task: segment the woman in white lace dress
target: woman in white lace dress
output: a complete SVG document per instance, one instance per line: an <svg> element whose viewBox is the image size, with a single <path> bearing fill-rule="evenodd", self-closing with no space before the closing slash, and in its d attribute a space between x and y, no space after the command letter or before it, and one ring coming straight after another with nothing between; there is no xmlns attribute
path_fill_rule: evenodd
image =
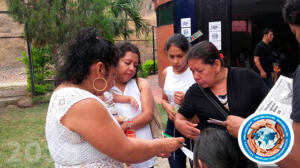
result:
<svg viewBox="0 0 300 168"><path fill-rule="evenodd" d="M45 131L49 150L56 167L67 168L65 167L106 168L116 168L123 167L125 163L135 163L144 161L155 156L169 156L171 152L181 147L184 140L180 138L149 140L141 140L127 137L116 120L108 111L104 102L96 96L102 94L113 86L116 73L116 68L118 61L118 51L112 43L98 37L96 29L92 28L81 29L75 40L69 48L69 52L57 76L57 87L51 98L47 115Z"/></svg>

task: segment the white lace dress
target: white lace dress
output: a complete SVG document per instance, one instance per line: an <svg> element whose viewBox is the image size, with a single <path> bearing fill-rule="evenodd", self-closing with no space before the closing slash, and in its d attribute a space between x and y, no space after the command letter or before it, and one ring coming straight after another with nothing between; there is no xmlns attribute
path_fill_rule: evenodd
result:
<svg viewBox="0 0 300 168"><path fill-rule="evenodd" d="M61 124L60 120L68 111L73 105L80 101L88 98L92 98L97 100L107 108L105 104L99 98L87 91L81 89L75 88L63 88L54 92L52 96L50 101L47 115L46 122L45 132L49 151L51 156L54 160L56 168L119 168L123 168L124 164L117 161L102 153L89 144L89 143L81 138L79 134L70 130ZM116 123L118 123L111 114L110 115ZM91 128L91 132L95 128Z"/></svg>

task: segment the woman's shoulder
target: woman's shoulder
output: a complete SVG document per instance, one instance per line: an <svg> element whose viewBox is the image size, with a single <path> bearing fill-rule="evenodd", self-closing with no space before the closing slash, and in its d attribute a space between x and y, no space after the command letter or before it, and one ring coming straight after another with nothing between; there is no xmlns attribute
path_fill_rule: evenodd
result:
<svg viewBox="0 0 300 168"><path fill-rule="evenodd" d="M150 86L147 80L148 79L143 78L139 78L138 76L137 81L137 83L139 88L150 88Z"/></svg>
<svg viewBox="0 0 300 168"><path fill-rule="evenodd" d="M169 73L167 72L172 72L172 66L167 66L167 67L163 69L162 74L163 77L167 77L165 76Z"/></svg>
<svg viewBox="0 0 300 168"><path fill-rule="evenodd" d="M231 80L235 81L234 83L238 84L242 86L247 86L249 88L254 88L254 89L263 87L264 85L264 83L261 77L257 73L252 70L245 68L240 68L234 67L236 68L232 68L232 75Z"/></svg>
<svg viewBox="0 0 300 168"><path fill-rule="evenodd" d="M101 102L103 101L96 96L89 92L85 90L73 87L66 87L64 88L60 88L54 91L51 97L50 103L52 104L52 103L60 105L64 104L68 106L68 105L70 106L76 103L84 101L90 99L92 99L99 102L99 101Z"/></svg>
<svg viewBox="0 0 300 168"><path fill-rule="evenodd" d="M200 89L201 85L200 87L197 83L192 84L188 89L187 92L189 94L195 94L202 93L201 88Z"/></svg>
<svg viewBox="0 0 300 168"><path fill-rule="evenodd" d="M255 78L259 78L258 74L252 70L247 68L233 67L231 67L230 70L233 75L239 78L251 78L251 79Z"/></svg>
<svg viewBox="0 0 300 168"><path fill-rule="evenodd" d="M94 95L90 92L86 90L81 89L76 87L65 87L63 88L59 88L54 91L53 94L61 96L80 96L80 95L82 96L97 97Z"/></svg>

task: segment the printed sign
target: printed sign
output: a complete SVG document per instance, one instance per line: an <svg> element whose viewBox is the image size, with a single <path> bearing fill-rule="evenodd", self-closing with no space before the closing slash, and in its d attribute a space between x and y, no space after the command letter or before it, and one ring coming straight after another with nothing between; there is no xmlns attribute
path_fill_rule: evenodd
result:
<svg viewBox="0 0 300 168"><path fill-rule="evenodd" d="M209 27L208 25L209 33L209 41L214 44L217 48L218 50L222 50L221 41L221 21L218 21L214 22L209 22Z"/></svg>
<svg viewBox="0 0 300 168"><path fill-rule="evenodd" d="M181 18L181 25L182 29L184 27L191 27L191 18Z"/></svg>
<svg viewBox="0 0 300 168"><path fill-rule="evenodd" d="M294 142L294 133L288 121L283 117L275 113L271 112L262 112L258 113L255 113L248 117L243 123L239 130L238 140L240 148L245 156L251 160L257 163L264 164L272 164L277 162L281 160L286 157L291 150Z"/></svg>
<svg viewBox="0 0 300 168"><path fill-rule="evenodd" d="M190 37L191 35L191 28L181 28L181 34L182 34L186 37Z"/></svg>

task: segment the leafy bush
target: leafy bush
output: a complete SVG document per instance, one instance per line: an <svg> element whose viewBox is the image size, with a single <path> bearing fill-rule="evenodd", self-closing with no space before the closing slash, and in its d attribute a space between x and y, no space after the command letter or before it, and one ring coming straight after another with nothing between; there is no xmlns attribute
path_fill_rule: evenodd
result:
<svg viewBox="0 0 300 168"><path fill-rule="evenodd" d="M143 71L142 68L140 72L138 72L138 76L144 78L148 77L149 75L149 73L145 71Z"/></svg>
<svg viewBox="0 0 300 168"><path fill-rule="evenodd" d="M33 63L34 75L35 93L39 95L44 94L53 90L55 85L47 83L46 80L48 78L54 74L54 71L50 68L53 63L51 58L52 58L50 49L47 47L43 47L45 48L32 48L32 55ZM15 58L20 61L26 65L27 81L28 85L27 86L27 91L31 91L31 79L30 68L29 59L28 55L24 52L20 53L22 54L23 58Z"/></svg>
<svg viewBox="0 0 300 168"><path fill-rule="evenodd" d="M155 69L154 66L153 60L146 60L146 62L142 65L141 70L138 75L140 77L146 78L148 76L152 74L155 74L157 71L157 61L155 61Z"/></svg>

